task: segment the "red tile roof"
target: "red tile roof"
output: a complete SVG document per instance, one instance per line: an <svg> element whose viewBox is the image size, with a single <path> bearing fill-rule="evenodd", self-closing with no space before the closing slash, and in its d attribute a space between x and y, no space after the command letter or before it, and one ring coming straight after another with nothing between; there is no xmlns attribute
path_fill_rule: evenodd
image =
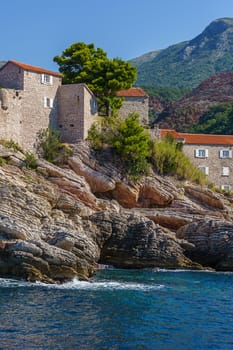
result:
<svg viewBox="0 0 233 350"><path fill-rule="evenodd" d="M221 145L233 145L233 135L222 135L202 134L195 134L183 133L179 133L174 130L166 129L160 129L160 133L161 137L165 137L167 134L171 134L175 139L179 139L184 140L185 144L192 144Z"/></svg>
<svg viewBox="0 0 233 350"><path fill-rule="evenodd" d="M142 88L138 87L131 87L133 88L118 91L117 94L118 97L146 97L148 96L144 90Z"/></svg>
<svg viewBox="0 0 233 350"><path fill-rule="evenodd" d="M50 71L42 68L33 66L16 61L12 60L10 60L5 64L12 63L24 69L24 70L36 72L43 73L59 77L63 77L61 76L63 75L57 72ZM2 69L4 66L0 68Z"/></svg>

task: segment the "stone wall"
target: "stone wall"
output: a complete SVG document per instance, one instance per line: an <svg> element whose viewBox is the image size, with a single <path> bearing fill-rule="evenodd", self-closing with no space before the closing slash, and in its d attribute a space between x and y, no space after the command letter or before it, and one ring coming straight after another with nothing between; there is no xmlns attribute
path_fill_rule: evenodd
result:
<svg viewBox="0 0 233 350"><path fill-rule="evenodd" d="M139 119L142 124L148 124L149 104L149 100L147 96L139 97L133 97L129 96L131 97L124 97L123 105L122 106L119 111L119 114L122 118L126 118L130 113L136 112L138 113L140 117Z"/></svg>
<svg viewBox="0 0 233 350"><path fill-rule="evenodd" d="M184 144L183 150L185 154L189 157L196 166L201 167L208 167L208 172L207 179L214 183L216 186L221 188L222 185L230 185L233 190L233 158L220 158L220 151L224 149L224 150L228 150L233 151L233 146L215 145L196 145ZM195 155L195 149L203 149L208 150L208 157L202 158L197 158ZM229 167L229 175L223 175L223 167Z"/></svg>
<svg viewBox="0 0 233 350"><path fill-rule="evenodd" d="M18 66L10 62L9 62L3 67L5 68L0 70L0 86L6 88L19 90L23 90L24 88L24 70Z"/></svg>
<svg viewBox="0 0 233 350"><path fill-rule="evenodd" d="M85 84L69 84L60 86L58 93L59 106L58 111L58 128L61 132L62 140L65 142L74 143L81 139L85 139L88 131L90 127L95 120L95 117L97 113L97 109L96 100L92 93Z"/></svg>
<svg viewBox="0 0 233 350"><path fill-rule="evenodd" d="M46 129L50 125L55 129L57 126L57 104L57 92L58 88L61 84L61 78L59 77L53 76L53 81L51 85L42 84L42 80L41 79L42 73L29 71L25 71L21 68L9 62L1 71L0 69L0 84L5 87L0 92L1 109L0 110L0 138L12 139L20 145L24 149L30 151L36 151L38 140L38 136L42 129ZM45 99L48 98L51 104L49 107L45 105Z"/></svg>
<svg viewBox="0 0 233 350"><path fill-rule="evenodd" d="M21 126L22 134L22 147L31 151L35 150L37 146L39 133L44 129L48 128L49 125L54 128L56 128L58 123L57 121L58 109L57 92L58 88L61 84L61 78L53 76L53 81L52 85L41 84L41 73L25 71L24 82L24 87L22 105L22 122ZM47 106L45 103L45 99L50 99L51 106Z"/></svg>
<svg viewBox="0 0 233 350"><path fill-rule="evenodd" d="M0 110L0 139L13 140L22 146L22 107L22 103L23 91L21 91L10 89L0 89L0 103L1 101Z"/></svg>

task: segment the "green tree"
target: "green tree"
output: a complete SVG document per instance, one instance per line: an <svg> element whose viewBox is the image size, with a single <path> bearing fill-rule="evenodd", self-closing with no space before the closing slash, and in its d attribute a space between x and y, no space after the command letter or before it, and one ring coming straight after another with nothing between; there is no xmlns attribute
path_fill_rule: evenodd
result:
<svg viewBox="0 0 233 350"><path fill-rule="evenodd" d="M149 165L148 164L147 158L149 155L149 149L150 137L146 130L139 124L139 115L136 113L131 113L128 117L119 124L115 138L113 140L113 146L118 154L122 157L122 159L126 165L129 174L131 178L136 178L148 172Z"/></svg>
<svg viewBox="0 0 233 350"><path fill-rule="evenodd" d="M218 134L233 134L233 103L222 103L212 107L200 117L198 124L190 128L189 131L195 133Z"/></svg>
<svg viewBox="0 0 233 350"><path fill-rule="evenodd" d="M126 62L119 58L109 59L103 49L99 48L95 48L94 44L86 44L83 42L79 42L73 44L62 52L61 56L55 56L54 60L59 66L59 70L63 75L63 83L66 84L85 83L93 91L97 98L100 112L109 115L121 107L122 99L116 97L116 92L122 89L127 89L131 87L136 78L136 68L132 66L129 62Z"/></svg>
<svg viewBox="0 0 233 350"><path fill-rule="evenodd" d="M106 147L110 147L120 158L123 166L127 174L131 179L136 180L142 175L147 173L149 168L148 158L150 150L150 137L148 133L139 123L139 115L136 113L131 113L127 118L123 120L117 117L103 118L103 125L95 124L93 125L89 132L88 139L91 143L92 147L97 150L101 150Z"/></svg>

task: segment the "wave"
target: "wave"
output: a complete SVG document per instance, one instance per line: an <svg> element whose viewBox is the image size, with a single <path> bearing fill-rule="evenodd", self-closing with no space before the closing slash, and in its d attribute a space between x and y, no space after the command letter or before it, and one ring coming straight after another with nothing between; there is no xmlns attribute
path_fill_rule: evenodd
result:
<svg viewBox="0 0 233 350"><path fill-rule="evenodd" d="M164 288L165 286L161 284L149 284L129 282L105 281L106 280L100 281L95 281L91 282L81 281L77 279L73 279L72 281L61 284L46 284L41 282L31 283L25 281L19 280L0 278L0 288L6 288L33 287L44 287L50 289L60 289L89 290L136 290L143 291L156 290Z"/></svg>

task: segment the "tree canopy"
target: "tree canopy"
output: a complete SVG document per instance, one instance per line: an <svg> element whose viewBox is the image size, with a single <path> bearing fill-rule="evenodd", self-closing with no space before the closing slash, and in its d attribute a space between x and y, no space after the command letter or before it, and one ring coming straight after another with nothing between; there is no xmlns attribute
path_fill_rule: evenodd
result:
<svg viewBox="0 0 233 350"><path fill-rule="evenodd" d="M115 96L118 90L127 89L131 87L136 78L136 68L131 65L130 63L118 58L109 59L103 49L99 48L95 48L94 44L86 44L83 42L79 42L73 44L62 52L61 56L55 56L54 60L59 66L59 70L63 75L63 83L66 84L85 83L93 91L97 98L100 112L109 115L111 110L113 111L120 108L123 100Z"/></svg>
<svg viewBox="0 0 233 350"><path fill-rule="evenodd" d="M200 117L198 124L190 128L190 132L198 133L215 134L233 134L233 104L231 103L221 103L212 107Z"/></svg>

